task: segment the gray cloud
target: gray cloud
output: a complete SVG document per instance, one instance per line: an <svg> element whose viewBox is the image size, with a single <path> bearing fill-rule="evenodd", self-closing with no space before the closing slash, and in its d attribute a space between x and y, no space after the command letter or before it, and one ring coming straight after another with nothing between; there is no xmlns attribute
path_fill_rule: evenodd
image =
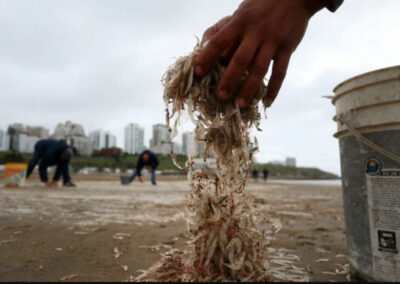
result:
<svg viewBox="0 0 400 284"><path fill-rule="evenodd" d="M162 75L175 58L190 51L195 43L195 35L200 36L205 29L222 17L233 12L241 1L219 0L217 6L213 0L201 1L173 0L163 1L84 1L80 0L56 1L49 0L45 1L0 0L0 128L5 129L9 123L18 122L34 125L43 125L52 131L58 122L69 120L83 124L86 132L99 128L110 130L118 136L118 144L122 147L124 126L131 121L145 125L146 141L151 137L151 124L164 122L163 90L160 82ZM400 3L394 0L382 2L367 0L362 5L356 1L348 1L334 14L323 10L311 20L308 32L292 59L287 79L278 99L268 113L268 119L262 122L263 133L255 133L260 143L261 151L256 158L261 161L283 159L287 156L297 156L299 165L319 167L339 173L339 156L337 142L332 136L336 127L332 120L335 110L329 101L319 97L330 93L334 86L348 77L386 66L398 64L400 44L397 36L400 32L400 22L396 14L400 7ZM190 123L183 123L182 130L192 129Z"/></svg>

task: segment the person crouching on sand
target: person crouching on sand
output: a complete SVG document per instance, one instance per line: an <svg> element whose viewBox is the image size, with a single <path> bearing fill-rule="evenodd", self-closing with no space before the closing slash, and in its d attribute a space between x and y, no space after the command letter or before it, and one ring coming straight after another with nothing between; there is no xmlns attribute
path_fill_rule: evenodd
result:
<svg viewBox="0 0 400 284"><path fill-rule="evenodd" d="M73 152L71 148L65 140L44 139L37 142L34 147L34 153L32 159L29 161L27 173L27 177L29 177L33 171L36 165L39 163L39 167L40 179L46 186L50 187L57 186L59 180L62 175L63 179L63 186L70 187L74 187L76 186L71 180L69 173L69 163L73 155ZM51 182L48 180L47 169L49 166L53 166L55 165L57 166L53 178Z"/></svg>
<svg viewBox="0 0 400 284"><path fill-rule="evenodd" d="M134 180L137 175L138 177L140 182L143 182L141 175L141 171L145 166L149 166L148 170L151 174L151 181L153 185L156 185L156 169L159 164L158 158L157 158L156 154L148 150L145 150L145 151L141 153L138 159L137 165L136 169L133 174L129 179L129 183L130 183Z"/></svg>

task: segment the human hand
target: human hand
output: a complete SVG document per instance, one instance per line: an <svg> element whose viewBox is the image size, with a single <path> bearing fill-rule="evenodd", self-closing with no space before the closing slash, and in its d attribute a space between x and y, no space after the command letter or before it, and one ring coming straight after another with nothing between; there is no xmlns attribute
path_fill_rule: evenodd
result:
<svg viewBox="0 0 400 284"><path fill-rule="evenodd" d="M143 180L141 176L138 177L138 178L141 183L143 183Z"/></svg>
<svg viewBox="0 0 400 284"><path fill-rule="evenodd" d="M238 86L245 71L249 71L248 76L235 99L237 104L243 108L249 103L256 93L269 68L270 62L273 61L272 74L269 81L267 94L263 100L264 105L268 107L273 103L282 85L291 56L302 39L306 30L309 19L318 11L327 5L327 0L244 0L233 15L224 18L204 32L202 42L205 47L196 59L196 75L203 76L207 73L215 62L220 59L230 61L226 71L219 84L217 93L219 98L223 100L230 98Z"/></svg>
<svg viewBox="0 0 400 284"><path fill-rule="evenodd" d="M152 173L153 169L151 168L149 168L148 171L150 173Z"/></svg>
<svg viewBox="0 0 400 284"><path fill-rule="evenodd" d="M55 181L49 182L51 181L46 181L48 182L44 182L44 185L47 187L57 187L58 185L59 184Z"/></svg>

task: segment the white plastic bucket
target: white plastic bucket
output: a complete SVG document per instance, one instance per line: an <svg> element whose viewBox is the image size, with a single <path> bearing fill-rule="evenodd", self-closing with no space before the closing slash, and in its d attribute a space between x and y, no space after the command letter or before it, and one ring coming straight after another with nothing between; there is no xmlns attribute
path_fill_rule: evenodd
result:
<svg viewBox="0 0 400 284"><path fill-rule="evenodd" d="M334 90L335 95L332 101L336 108L336 114L334 119L337 123L337 132L333 135L339 139L343 192L343 196L349 259L352 271L367 280L384 281L400 281L400 66L395 66L362 74L345 81L337 86Z"/></svg>

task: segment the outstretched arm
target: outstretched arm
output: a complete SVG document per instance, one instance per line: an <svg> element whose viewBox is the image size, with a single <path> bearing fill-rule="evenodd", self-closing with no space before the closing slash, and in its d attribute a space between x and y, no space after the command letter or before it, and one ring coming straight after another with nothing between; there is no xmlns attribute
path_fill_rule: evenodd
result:
<svg viewBox="0 0 400 284"><path fill-rule="evenodd" d="M27 178L29 178L29 177L32 173L35 167L38 163L40 159L38 151L35 150L32 158L28 163Z"/></svg>
<svg viewBox="0 0 400 284"><path fill-rule="evenodd" d="M273 62L272 71L267 94L263 101L266 106L270 106L276 98L286 74L291 55L301 41L306 30L309 19L318 11L327 6L331 2L328 0L244 0L232 16L225 17L205 32L202 40L205 47L196 59L196 74L203 77L217 60L222 59L229 61L227 69L218 87L218 97L223 100L230 98L238 86L245 71L249 70L249 75L237 95L236 101L240 107L245 107L255 95L271 64Z"/></svg>
<svg viewBox="0 0 400 284"><path fill-rule="evenodd" d="M144 166L141 158L139 156L137 163L136 169L136 173L138 177L141 177L141 170L142 170Z"/></svg>

